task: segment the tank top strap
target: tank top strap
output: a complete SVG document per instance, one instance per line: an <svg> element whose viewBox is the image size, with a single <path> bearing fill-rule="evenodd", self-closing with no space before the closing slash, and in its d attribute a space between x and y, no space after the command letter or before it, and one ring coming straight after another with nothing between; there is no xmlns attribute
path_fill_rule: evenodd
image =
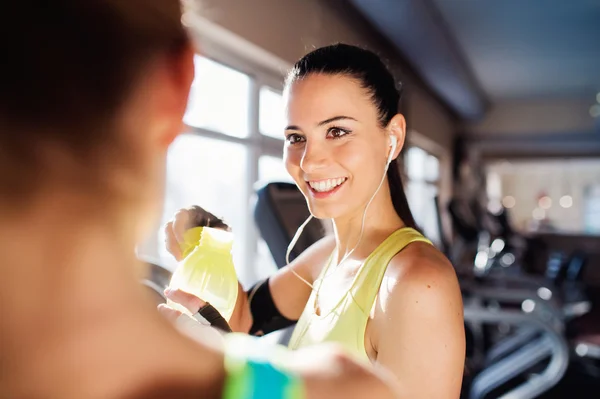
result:
<svg viewBox="0 0 600 399"><path fill-rule="evenodd" d="M360 271L355 285L354 285L352 294L356 303L363 311L367 317L379 292L380 287L388 265L394 256L403 250L405 247L414 242L423 242L433 244L415 229L409 227L405 227L397 230L385 239L371 254L365 261Z"/></svg>

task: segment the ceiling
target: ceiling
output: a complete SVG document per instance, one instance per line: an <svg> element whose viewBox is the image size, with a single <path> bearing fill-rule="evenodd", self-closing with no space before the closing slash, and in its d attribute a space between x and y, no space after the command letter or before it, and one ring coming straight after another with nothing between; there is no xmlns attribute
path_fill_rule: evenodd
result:
<svg viewBox="0 0 600 399"><path fill-rule="evenodd" d="M441 14L450 33L458 43L477 80L492 100L520 99L558 97L585 97L593 99L600 88L600 0L554 0L534 1L512 0L430 0Z"/></svg>
<svg viewBox="0 0 600 399"><path fill-rule="evenodd" d="M600 91L600 0L554 0L534 1L512 0L349 0L379 30L390 39L436 94L465 120L474 120L482 117L493 103L498 101L559 98L589 98L591 106L595 101L596 93Z"/></svg>

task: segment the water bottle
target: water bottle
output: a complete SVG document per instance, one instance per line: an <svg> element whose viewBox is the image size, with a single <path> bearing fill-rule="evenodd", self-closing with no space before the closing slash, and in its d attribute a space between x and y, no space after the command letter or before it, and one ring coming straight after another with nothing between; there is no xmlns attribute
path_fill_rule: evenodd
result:
<svg viewBox="0 0 600 399"><path fill-rule="evenodd" d="M194 295L216 308L225 319L229 322L236 303L238 291L238 281L232 258L233 234L228 231L207 227L197 227L184 232L184 242L180 245L184 259L178 265L172 276L169 286L170 289L179 289ZM167 301L168 305L189 315L191 314L187 309L180 305L171 301Z"/></svg>

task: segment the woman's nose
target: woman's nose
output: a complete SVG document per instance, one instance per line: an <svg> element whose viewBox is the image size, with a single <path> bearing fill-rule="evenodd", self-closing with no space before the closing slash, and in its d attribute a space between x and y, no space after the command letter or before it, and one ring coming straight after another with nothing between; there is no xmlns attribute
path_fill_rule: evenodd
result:
<svg viewBox="0 0 600 399"><path fill-rule="evenodd" d="M321 145L315 144L307 144L305 147L304 152L301 159L300 164L301 169L306 173L310 173L316 171L325 167L329 162L331 155L328 150Z"/></svg>

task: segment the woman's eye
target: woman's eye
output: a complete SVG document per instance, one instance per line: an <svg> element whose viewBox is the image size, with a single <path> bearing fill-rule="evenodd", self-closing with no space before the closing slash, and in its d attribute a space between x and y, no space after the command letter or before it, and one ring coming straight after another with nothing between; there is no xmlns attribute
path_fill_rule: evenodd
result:
<svg viewBox="0 0 600 399"><path fill-rule="evenodd" d="M294 134L291 134L287 135L286 140L291 144L296 144L301 142L305 139L303 137L298 134L292 133Z"/></svg>
<svg viewBox="0 0 600 399"><path fill-rule="evenodd" d="M337 139L342 137L349 133L347 130L339 128L330 128L328 131L328 136L334 139Z"/></svg>

